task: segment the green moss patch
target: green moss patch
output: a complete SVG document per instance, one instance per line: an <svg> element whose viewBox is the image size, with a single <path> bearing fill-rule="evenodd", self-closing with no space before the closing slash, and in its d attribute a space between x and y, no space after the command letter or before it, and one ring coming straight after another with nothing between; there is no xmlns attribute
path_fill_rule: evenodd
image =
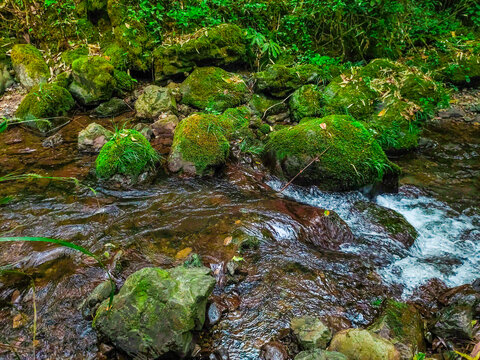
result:
<svg viewBox="0 0 480 360"><path fill-rule="evenodd" d="M29 44L17 44L13 46L11 53L11 60L17 76L22 85L28 88L30 88L42 82L46 82L50 76L50 72L48 66L44 60L41 52L33 46Z"/></svg>
<svg viewBox="0 0 480 360"><path fill-rule="evenodd" d="M289 106L291 115L296 121L300 121L302 119L306 117L313 117L320 116L324 114L324 109L323 107L324 103L322 94L318 86L313 84L309 84L301 87L294 92L289 101Z"/></svg>

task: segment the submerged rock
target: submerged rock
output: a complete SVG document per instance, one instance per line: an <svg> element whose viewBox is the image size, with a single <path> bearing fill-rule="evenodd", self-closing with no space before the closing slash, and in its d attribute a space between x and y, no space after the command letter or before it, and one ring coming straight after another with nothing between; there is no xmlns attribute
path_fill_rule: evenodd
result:
<svg viewBox="0 0 480 360"><path fill-rule="evenodd" d="M392 342L399 353L402 360L411 360L417 353L426 351L426 346L424 336L424 327L422 318L415 306L391 300L387 300L381 314L374 324L369 327L369 330Z"/></svg>
<svg viewBox="0 0 480 360"><path fill-rule="evenodd" d="M311 119L303 122L296 126L283 129L270 134L266 145L264 158L267 165L277 174L289 181L298 174L293 183L307 185L316 185L323 189L334 191L356 189L366 185L381 181L388 176L396 176L399 172L399 168L388 160L382 149L361 123L357 122L350 116L334 115L322 118Z"/></svg>
<svg viewBox="0 0 480 360"><path fill-rule="evenodd" d="M66 89L54 84L42 84L33 87L24 98L17 109L15 116L22 121L27 121L26 125L45 134L57 126L65 122L64 116L73 108L75 102L71 95Z"/></svg>
<svg viewBox="0 0 480 360"><path fill-rule="evenodd" d="M140 118L150 119L154 119L158 118L160 114L167 112L177 112L176 100L171 90L167 88L163 88L155 85L151 85L144 88L144 92L140 95L135 103L136 116Z"/></svg>
<svg viewBox="0 0 480 360"><path fill-rule="evenodd" d="M208 109L212 111L221 112L229 108L235 107L245 103L248 99L249 91L247 86L241 77L236 74L227 72L222 69L214 67L203 67L201 68L196 68L185 81L181 84L180 89L182 96L182 103L193 106L202 110Z"/></svg>
<svg viewBox="0 0 480 360"><path fill-rule="evenodd" d="M50 72L48 66L43 58L42 53L32 45L28 44L18 44L13 46L11 53L11 61L17 77L20 83L25 87L29 89L41 83L46 83L50 76Z"/></svg>
<svg viewBox="0 0 480 360"><path fill-rule="evenodd" d="M322 321L315 317L306 316L292 319L290 326L302 348L307 350L316 348L325 349L332 338L332 333L328 327L324 325Z"/></svg>
<svg viewBox="0 0 480 360"><path fill-rule="evenodd" d="M355 329L346 329L348 330L343 330L334 335L329 348L330 351L336 351L346 355L349 360L400 360L400 355L391 342L367 330Z"/></svg>
<svg viewBox="0 0 480 360"><path fill-rule="evenodd" d="M346 356L338 352L327 351L318 349L314 349L314 350L303 351L296 355L294 359L295 360L349 360Z"/></svg>
<svg viewBox="0 0 480 360"><path fill-rule="evenodd" d="M288 353L284 345L281 343L277 341L270 341L262 346L260 353L260 358L263 360L286 360L290 357L288 357Z"/></svg>
<svg viewBox="0 0 480 360"><path fill-rule="evenodd" d="M222 24L212 28L205 28L201 29L194 34L189 34L187 39L180 44L174 44L157 48L154 52L155 64L155 79L158 81L170 76L189 72L196 66L207 64L215 66L221 66L244 62L246 57L246 42L244 33L238 26L230 24Z"/></svg>
<svg viewBox="0 0 480 360"><path fill-rule="evenodd" d="M84 129L79 133L78 138L78 147L79 151L89 153L98 153L106 142L110 140L113 136L113 133L102 126L95 123L91 123Z"/></svg>
<svg viewBox="0 0 480 360"><path fill-rule="evenodd" d="M94 113L99 117L114 117L126 112L130 110L129 106L125 102L124 100L114 97L108 101L101 104L94 109Z"/></svg>
<svg viewBox="0 0 480 360"><path fill-rule="evenodd" d="M201 330L204 324L207 299L216 283L208 268L202 267L194 267L188 268L181 266L167 270L159 268L145 268L136 272L128 277L120 291L114 298L111 309L107 311L108 299L100 305L94 320L94 328L105 336L119 349L133 357L156 358L167 354L171 356L183 357L189 354L192 348L193 330Z"/></svg>

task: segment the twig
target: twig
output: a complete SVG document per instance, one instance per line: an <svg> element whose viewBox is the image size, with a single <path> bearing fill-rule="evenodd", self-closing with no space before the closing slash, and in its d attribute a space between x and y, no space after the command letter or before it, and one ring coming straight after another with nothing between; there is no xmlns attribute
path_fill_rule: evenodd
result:
<svg viewBox="0 0 480 360"><path fill-rule="evenodd" d="M331 146L330 144L322 153L321 153L311 160L309 164L308 164L301 170L279 191L281 193L302 173L310 166L315 162L318 161L321 156L328 151Z"/></svg>
<svg viewBox="0 0 480 360"><path fill-rule="evenodd" d="M280 102L274 104L266 109L262 117L262 119L264 119L268 111L272 108L280 104L285 103L285 101L289 99L293 94L294 93L292 93Z"/></svg>

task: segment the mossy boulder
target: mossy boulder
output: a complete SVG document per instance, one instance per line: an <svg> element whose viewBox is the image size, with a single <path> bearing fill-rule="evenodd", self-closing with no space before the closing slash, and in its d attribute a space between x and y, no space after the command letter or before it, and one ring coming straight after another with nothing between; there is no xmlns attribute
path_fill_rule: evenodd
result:
<svg viewBox="0 0 480 360"><path fill-rule="evenodd" d="M78 101L83 105L88 106L97 105L102 102L107 101L111 98L116 88L116 81L114 77L114 67L109 61L102 57L98 56L83 56L78 58L73 62L72 67L73 82L69 85L69 90Z"/></svg>
<svg viewBox="0 0 480 360"><path fill-rule="evenodd" d="M65 116L74 106L75 102L71 95L66 89L55 84L45 84L41 83L31 89L29 93L24 98L17 109L15 116L22 121L29 121L25 124L43 133L46 133L65 121L61 117Z"/></svg>
<svg viewBox="0 0 480 360"><path fill-rule="evenodd" d="M249 101L248 106L252 109L253 113L262 118L265 116L276 115L282 113L288 112L288 106L284 101L277 99L270 98L262 94L253 94Z"/></svg>
<svg viewBox="0 0 480 360"><path fill-rule="evenodd" d="M282 129L269 134L264 153L265 163L278 175L286 180L290 180L298 174L294 182L303 185L316 185L325 190L337 191L355 189L380 181L387 176L396 176L399 172L399 167L390 162L379 145L363 125L347 115L333 115L322 118L307 119L309 121L302 121L299 125Z"/></svg>
<svg viewBox="0 0 480 360"><path fill-rule="evenodd" d="M17 44L13 46L11 53L11 61L17 77L20 83L25 87L29 89L41 83L46 83L50 76L49 68L45 61L41 52L33 46L29 44Z"/></svg>
<svg viewBox="0 0 480 360"><path fill-rule="evenodd" d="M289 106L291 115L295 121L299 121L306 117L315 117L322 116L324 113L323 105L324 105L323 97L321 92L317 85L312 84L308 84L301 87L294 92L291 97L289 101Z"/></svg>
<svg viewBox="0 0 480 360"><path fill-rule="evenodd" d="M134 90L136 86L137 82L135 79L130 76L127 72L120 70L115 69L113 73L113 76L116 82L116 92L119 96L123 96L126 95Z"/></svg>
<svg viewBox="0 0 480 360"><path fill-rule="evenodd" d="M256 73L254 77L256 81L256 88L258 91L266 93L276 97L285 97L292 92L306 84L317 84L329 82L333 75L338 75L338 69L333 67L328 68L314 65L307 64L290 67L283 65L275 64L267 67L264 71Z"/></svg>
<svg viewBox="0 0 480 360"><path fill-rule="evenodd" d="M349 360L400 360L400 355L394 346L391 342L368 330L354 329L346 329L335 334L329 347L329 351L336 351L346 355Z"/></svg>
<svg viewBox="0 0 480 360"><path fill-rule="evenodd" d="M61 55L61 59L66 65L71 66L75 60L81 57L88 56L89 52L89 48L85 46L82 46L64 51Z"/></svg>
<svg viewBox="0 0 480 360"><path fill-rule="evenodd" d="M379 58L372 60L366 65L360 69L360 74L362 77L377 78L385 78L388 74L401 72L407 70L407 66L404 65L398 62L383 58Z"/></svg>
<svg viewBox="0 0 480 360"><path fill-rule="evenodd" d="M177 107L175 97L171 90L171 89L154 85L150 85L144 88L144 92L140 95L135 103L136 116L140 118L151 119L157 119L160 114L168 112L177 113Z"/></svg>
<svg viewBox="0 0 480 360"><path fill-rule="evenodd" d="M203 267L188 267L181 266L167 270L159 268L145 268L138 271L128 277L118 294L114 297L111 309L107 311L108 299L100 305L94 320L94 327L111 341L115 347L121 350L131 357L155 359L166 355L181 358L188 356L192 349L193 331L200 330L204 326L207 299L214 287L216 281L210 274L210 269Z"/></svg>
<svg viewBox="0 0 480 360"><path fill-rule="evenodd" d="M126 112L130 111L130 108L124 100L114 97L108 101L101 104L94 109L94 113L99 117L114 117Z"/></svg>
<svg viewBox="0 0 480 360"><path fill-rule="evenodd" d="M290 327L295 335L302 349L306 350L319 348L320 349L325 349L332 338L332 333L328 327L318 318L309 316L303 316L305 317L293 318L291 321Z"/></svg>
<svg viewBox="0 0 480 360"><path fill-rule="evenodd" d="M246 61L246 41L244 33L238 26L230 24L223 24L210 28L205 28L201 29L194 34L189 34L185 39L181 39L181 43L158 47L154 52L155 64L155 79L158 81L170 76L192 71L195 66L201 66L205 64L216 66L225 66L235 64L240 64Z"/></svg>
<svg viewBox="0 0 480 360"><path fill-rule="evenodd" d="M433 106L442 100L444 92L443 86L442 86L426 75L419 72L417 73L413 72L404 76L401 80L400 89L400 93L403 97L420 105L423 102L431 102Z"/></svg>
<svg viewBox="0 0 480 360"><path fill-rule="evenodd" d="M426 346L424 336L424 327L422 318L415 306L392 300L387 300L384 305L382 312L378 319L369 328L369 330L392 342L399 353L401 360L411 360L417 353L426 351Z"/></svg>
<svg viewBox="0 0 480 360"><path fill-rule="evenodd" d="M442 74L445 80L457 85L466 85L480 81L480 53L475 54L459 52L452 57L443 61L444 65L440 71Z"/></svg>
<svg viewBox="0 0 480 360"><path fill-rule="evenodd" d="M192 115L181 121L175 130L171 153L168 160L168 167L171 172L182 172L188 175L203 175L211 173L217 168L221 166L225 163L229 153L230 146L225 131L220 122L219 116L208 114L201 114L197 113Z"/></svg>
<svg viewBox="0 0 480 360"><path fill-rule="evenodd" d="M300 353L295 356L294 360L349 360L346 356L338 352L327 351L318 349L313 349L315 350L309 350L300 352Z"/></svg>
<svg viewBox="0 0 480 360"><path fill-rule="evenodd" d="M182 103L193 106L202 110L207 109L213 111L222 112L227 109L238 106L244 103L248 100L249 91L247 86L240 76L216 67L202 67L194 70L180 86L180 91L182 95Z"/></svg>
<svg viewBox="0 0 480 360"><path fill-rule="evenodd" d="M71 84L72 80L71 72L65 71L63 72L62 72L57 75L56 76L52 82L53 83L61 87L68 89L69 85Z"/></svg>
<svg viewBox="0 0 480 360"><path fill-rule="evenodd" d="M101 179L106 180L110 179L115 175L119 175L127 177L131 183L137 182L139 176L155 168L159 160L159 156L144 136L137 131L132 129L125 129L115 133L113 137L103 146L96 160L96 175Z"/></svg>

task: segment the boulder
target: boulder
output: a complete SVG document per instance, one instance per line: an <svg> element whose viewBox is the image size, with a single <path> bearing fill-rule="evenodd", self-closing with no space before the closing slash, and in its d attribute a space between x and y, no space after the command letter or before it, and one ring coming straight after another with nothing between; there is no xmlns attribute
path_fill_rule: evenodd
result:
<svg viewBox="0 0 480 360"><path fill-rule="evenodd" d="M302 185L316 185L325 190L336 191L355 189L380 181L385 178L397 176L400 172L399 168L388 160L384 152L363 125L349 116L343 115L333 115L322 118L305 119L299 125L285 128L269 134L264 153L265 164L272 169L274 173L288 180L295 178L294 183Z"/></svg>
<svg viewBox="0 0 480 360"><path fill-rule="evenodd" d="M114 67L109 61L102 57L98 56L81 56L74 61L72 65L72 72L73 80L68 89L78 101L83 105L88 106L97 105L102 102L110 100L114 93L116 86L116 81L113 75L114 71Z"/></svg>
<svg viewBox="0 0 480 360"><path fill-rule="evenodd" d="M81 306L82 314L85 318L91 318L96 312L101 303L107 299L109 299L112 292L112 283L110 280L106 280L98 285L88 296L84 301Z"/></svg>
<svg viewBox="0 0 480 360"><path fill-rule="evenodd" d="M126 112L130 110L129 106L126 104L124 100L114 97L108 101L101 104L94 109L94 113L99 117L114 117Z"/></svg>
<svg viewBox="0 0 480 360"><path fill-rule="evenodd" d="M166 270L159 268L145 268L138 271L128 277L118 294L114 297L111 309L107 310L109 300L105 300L100 306L94 320L94 328L102 334L119 349L132 357L153 359L166 355L178 358L186 356L192 351L193 330L200 330L204 326L207 298L211 293L215 284L215 280L210 274L210 269L203 267L186 267L180 266L172 269Z"/></svg>
<svg viewBox="0 0 480 360"><path fill-rule="evenodd" d="M22 121L27 121L26 125L45 134L57 126L65 122L64 116L73 108L75 102L71 95L66 89L55 84L47 84L42 83L32 88L22 101L16 111L15 116Z"/></svg>
<svg viewBox="0 0 480 360"><path fill-rule="evenodd" d="M287 104L283 101L276 99L269 98L264 95L260 94L253 94L248 104L251 110L252 108L253 113L262 118L266 116L276 115L287 112L288 110Z"/></svg>
<svg viewBox="0 0 480 360"><path fill-rule="evenodd" d="M480 79L480 55L471 53L467 54L462 51L455 51L451 57L442 61L443 65L442 69L440 69L446 80L458 85L467 85L472 82L478 82Z"/></svg>
<svg viewBox="0 0 480 360"><path fill-rule="evenodd" d="M10 74L9 67L6 63L2 63L0 60L0 97L4 93L6 89L14 83L14 81L11 75Z"/></svg>
<svg viewBox="0 0 480 360"><path fill-rule="evenodd" d="M113 73L113 76L116 82L116 86L115 90L117 95L120 96L124 97L135 89L137 82L137 80L131 77L127 72L115 69Z"/></svg>
<svg viewBox="0 0 480 360"><path fill-rule="evenodd" d="M158 81L174 75L181 74L192 71L194 67L206 64L217 66L225 66L245 62L246 58L246 42L244 33L238 26L230 24L222 24L211 28L205 28L201 29L194 34L189 34L185 40L171 45L163 45L154 51L154 55L155 79Z"/></svg>
<svg viewBox="0 0 480 360"><path fill-rule="evenodd" d="M150 85L144 88L144 92L140 95L135 103L136 116L140 118L149 119L157 119L161 113L170 112L175 113L177 110L175 97L170 89L152 85Z"/></svg>
<svg viewBox="0 0 480 360"><path fill-rule="evenodd" d="M290 112L294 120L299 121L306 117L315 117L320 116L324 114L323 104L323 96L320 90L317 85L312 84L308 84L301 87L294 92L289 100L289 104Z"/></svg>
<svg viewBox="0 0 480 360"><path fill-rule="evenodd" d="M400 355L392 343L370 331L359 329L347 329L341 331L334 335L328 350L339 352L345 355L350 360L400 360Z"/></svg>
<svg viewBox="0 0 480 360"><path fill-rule="evenodd" d="M17 77L20 83L25 87L29 89L41 83L46 83L50 76L50 70L43 57L41 52L33 46L29 44L17 44L13 46L11 53L11 61Z"/></svg>
<svg viewBox="0 0 480 360"><path fill-rule="evenodd" d="M175 129L180 121L176 115L166 113L161 115L157 121L151 125L152 133L153 131L154 138L152 142L152 146L161 154L169 155L174 136Z"/></svg>
<svg viewBox="0 0 480 360"><path fill-rule="evenodd" d="M291 328L302 348L306 350L319 348L320 349L325 349L332 338L332 333L328 327L324 325L322 321L315 317L306 316L302 317L291 319L290 329Z"/></svg>
<svg viewBox="0 0 480 360"><path fill-rule="evenodd" d="M384 305L381 315L377 319L369 328L369 330L392 342L399 353L402 360L411 360L417 353L426 351L426 345L424 337L424 326L422 318L415 306L391 300L387 300Z"/></svg>
<svg viewBox="0 0 480 360"><path fill-rule="evenodd" d="M249 91L247 86L240 76L215 67L204 67L195 69L180 86L180 90L182 94L182 103L193 106L199 109L217 112L222 112L227 109L238 106L244 103L248 100Z"/></svg>
<svg viewBox="0 0 480 360"><path fill-rule="evenodd" d="M309 350L300 352L300 353L295 356L294 360L349 360L346 356L338 352L334 352L317 349L313 349L315 350Z"/></svg>
<svg viewBox="0 0 480 360"><path fill-rule="evenodd" d="M102 126L95 123L91 123L83 130L79 133L78 138L78 147L79 151L89 153L96 153L100 152L101 148L113 137L113 133Z"/></svg>

